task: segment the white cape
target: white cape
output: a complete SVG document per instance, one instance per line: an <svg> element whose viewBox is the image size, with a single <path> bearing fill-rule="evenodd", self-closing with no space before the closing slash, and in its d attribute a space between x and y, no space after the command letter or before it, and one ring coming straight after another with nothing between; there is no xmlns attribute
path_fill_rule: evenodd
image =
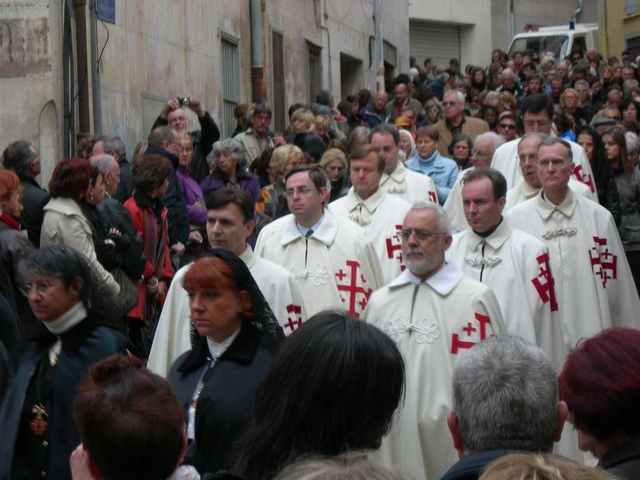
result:
<svg viewBox="0 0 640 480"><path fill-rule="evenodd" d="M452 408L451 379L456 359L476 343L492 335L506 332L497 298L488 287L465 277L453 263L446 263L436 274L422 282L406 270L389 284L372 295L364 317L366 321L382 329L396 342L405 358L407 380L405 405L387 437L383 439L382 450L399 473L413 479L437 480L458 460L446 423L447 412Z"/></svg>
<svg viewBox="0 0 640 480"><path fill-rule="evenodd" d="M421 173L410 170L399 160L396 169L389 175L383 174L380 183L380 189L387 193L398 197L412 204L419 202L429 202L438 203L437 192L435 185L430 177Z"/></svg>
<svg viewBox="0 0 640 480"><path fill-rule="evenodd" d="M540 190L540 188L535 188L526 183L523 179L518 186L509 190L507 194L505 206L503 210L503 214L515 206L536 196ZM570 179L568 185L571 190L579 195L596 202L598 201L587 185L584 184L573 179Z"/></svg>
<svg viewBox="0 0 640 480"><path fill-rule="evenodd" d="M411 207L409 203L397 197L386 193L380 189L366 200L361 200L351 186L347 195L331 203L328 208L339 217L353 221L362 227L374 246L382 269L384 282L389 282L399 274L405 267L402 258L400 233L406 215Z"/></svg>
<svg viewBox="0 0 640 480"><path fill-rule="evenodd" d="M371 293L383 285L383 276L375 249L362 229L351 221L340 218L326 209L321 225L308 239L304 238L298 229L293 215L288 215L272 222L261 230L256 245L256 254L285 268L291 272L304 298L306 311L309 317L320 311L332 308L344 309L357 318L363 313Z"/></svg>
<svg viewBox="0 0 640 480"><path fill-rule="evenodd" d="M186 290L182 286L182 279L192 264L188 264L177 271L170 286L158 323L147 365L150 370L163 377L167 376L173 363L181 354L191 349L190 319L189 300ZM239 258L244 261L286 335L290 335L307 317L301 293L292 276L288 271L273 263L260 258L253 253L251 247L247 246Z"/></svg>

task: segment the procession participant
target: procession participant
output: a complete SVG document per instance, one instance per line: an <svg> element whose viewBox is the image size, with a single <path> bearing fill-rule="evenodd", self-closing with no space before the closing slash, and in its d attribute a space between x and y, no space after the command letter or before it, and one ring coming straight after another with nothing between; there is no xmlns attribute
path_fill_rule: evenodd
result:
<svg viewBox="0 0 640 480"><path fill-rule="evenodd" d="M475 344L494 334L504 334L506 330L498 302L490 288L466 277L452 262L445 262L445 252L452 242L451 227L442 207L433 203L418 203L411 208L402 225L402 251L408 268L386 286L373 294L365 313L365 320L386 332L398 345L405 358L407 375L406 399L404 407L398 419L382 442L382 449L400 473L411 478L437 480L457 459L456 453L447 439L446 413L452 406L450 386L454 365L459 355L463 355Z"/></svg>
<svg viewBox="0 0 640 480"><path fill-rule="evenodd" d="M389 282L399 274L404 268L401 255L399 234L404 217L410 208L411 204L395 196L385 193L380 187L380 180L384 172L385 160L381 149L372 145L368 145L356 148L350 156L350 174L352 187L348 191L347 195L331 203L329 208L336 216L351 220L361 226L374 245L382 270L385 283Z"/></svg>
<svg viewBox="0 0 640 480"><path fill-rule="evenodd" d="M380 188L387 193L398 197L412 204L418 201L425 201L437 202L437 190L431 178L427 176L406 168L400 158L399 154L400 132L393 124L380 124L372 129L371 144L380 148L385 158L385 168L380 183Z"/></svg>
<svg viewBox="0 0 640 480"><path fill-rule="evenodd" d="M453 230L459 232L469 228L464 212L462 201L462 189L466 173L478 167L489 167L495 150L504 143L503 139L497 134L493 132L485 132L477 137L474 143L473 154L471 158L473 166L466 170L460 172L443 207L447 215L451 222Z"/></svg>
<svg viewBox="0 0 640 480"><path fill-rule="evenodd" d="M329 195L327 191L327 178L320 169L310 166L299 166L287 173L285 180L288 206L292 214L278 219L266 226L259 234L255 254L289 269L303 294L307 315L311 316L320 311L332 308L343 308L357 318L363 313L371 293L383 285L383 276L374 246L361 228L353 223L334 214L324 207Z"/></svg>
<svg viewBox="0 0 640 480"><path fill-rule="evenodd" d="M452 244L447 253L447 258L458 266L465 275L490 287L497 297L504 316L508 333L522 338L543 349L558 371L562 368L566 353L560 324L552 314L558 309L547 247L538 239L511 226L502 216L506 191L506 180L497 170L485 167L471 170L465 178L462 193L464 212L470 228L454 236Z"/></svg>
<svg viewBox="0 0 640 480"><path fill-rule="evenodd" d="M223 188L212 192L206 200L207 216L206 230L210 247L230 250L246 264L286 335L290 335L306 318L303 300L299 289L290 272L276 264L258 257L247 243L247 239L254 230L254 207L250 196L241 189ZM193 263L178 270L168 291L152 345L147 367L156 373L166 377L174 361L182 354L192 348L189 319L190 314L188 293L182 286L182 279Z"/></svg>
<svg viewBox="0 0 640 480"><path fill-rule="evenodd" d="M614 326L640 327L640 320L636 314L640 309L640 302L613 218L605 208L574 193L568 186L573 164L570 145L565 140L549 137L541 141L538 150L538 173L542 188L535 198L516 206L505 216L512 225L541 239L548 247L550 254L550 266L555 275L556 296L565 340L569 348L574 348L580 339L590 337L607 328Z"/></svg>
<svg viewBox="0 0 640 480"><path fill-rule="evenodd" d="M510 209L519 204L536 196L540 190L541 186L537 171L538 151L539 143L547 136L541 133L528 133L522 137L518 145L518 154L519 164L522 175L522 180L519 185L511 189L507 192L506 203L504 209L505 214ZM597 201L593 194L587 185L571 178L568 185L576 193L591 200Z"/></svg>
<svg viewBox="0 0 640 480"><path fill-rule="evenodd" d="M526 97L522 102L521 112L525 133L539 132L550 136L554 113L552 101L544 94L535 94ZM492 160L491 167L500 171L506 177L508 190L518 185L522 177L519 165L517 148L521 139L517 139L503 145L497 149ZM597 202L597 195L594 178L591 166L583 148L574 142L569 142L574 160L573 174L577 180L588 185Z"/></svg>

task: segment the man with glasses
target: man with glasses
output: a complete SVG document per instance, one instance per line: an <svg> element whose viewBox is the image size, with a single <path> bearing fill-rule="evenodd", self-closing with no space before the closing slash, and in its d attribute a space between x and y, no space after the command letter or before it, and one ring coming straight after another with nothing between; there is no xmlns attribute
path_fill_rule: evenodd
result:
<svg viewBox="0 0 640 480"><path fill-rule="evenodd" d="M404 217L411 205L407 201L387 193L380 186L380 182L385 169L386 161L383 151L375 145L365 145L355 149L350 156L350 178L352 186L348 191L347 195L331 203L329 208L336 216L351 220L360 226L371 240L376 250L385 282L390 281L398 275L404 267L403 258L401 252L399 233Z"/></svg>
<svg viewBox="0 0 640 480"><path fill-rule="evenodd" d="M465 355L473 345L491 336L506 333L499 304L490 288L465 276L453 262L445 262L445 253L452 241L450 222L441 206L434 203L416 203L404 218L401 232L402 251L407 268L395 279L372 295L365 314L365 320L385 331L396 343L405 357L407 382L405 406L382 443L382 450L397 469L410 478L436 480L458 459L447 438L446 412L452 408L450 384L454 366L459 355Z"/></svg>
<svg viewBox="0 0 640 480"><path fill-rule="evenodd" d="M283 137L274 137L269 128L272 116L272 111L267 105L260 103L255 105L251 118L251 126L244 132L237 135L234 139L240 142L243 146L245 150L247 165L251 165L252 162L260 157L264 151L274 147L285 143Z"/></svg>
<svg viewBox="0 0 640 480"><path fill-rule="evenodd" d="M557 309L553 279L549 266L549 254L545 245L534 237L512 227L502 216L506 198L506 180L497 170L485 167L468 172L464 180L462 195L465 216L470 227L454 236L451 247L447 252L447 258L458 266L465 275L490 287L497 297L504 316L506 328L509 334L518 336L542 348L557 369L561 369L566 353L560 325L552 315Z"/></svg>
<svg viewBox="0 0 640 480"><path fill-rule="evenodd" d="M489 131L489 125L483 120L466 116L464 113L465 103L465 96L460 92L452 90L444 94L444 99L442 103L444 110L444 118L435 124L434 128L439 131L438 152L445 157L449 156L448 149L455 135L461 133L467 135L473 142L477 136L485 132Z"/></svg>
<svg viewBox="0 0 640 480"><path fill-rule="evenodd" d="M328 197L326 176L319 168L308 166L297 166L287 173L285 179L287 201L291 214L271 222L260 231L254 252L261 257L282 266L291 272L300 289L309 318L320 311L333 308L344 309L357 318L363 313L371 293L383 285L383 276L374 246L361 228L350 221L341 218L325 208Z"/></svg>
<svg viewBox="0 0 640 480"><path fill-rule="evenodd" d="M497 133L503 138L505 142L509 142L517 138L517 121L518 119L516 115L510 112L504 112L500 114L499 119Z"/></svg>
<svg viewBox="0 0 640 480"><path fill-rule="evenodd" d="M522 102L521 113L525 133L531 133L536 132L551 136L554 113L553 104L546 94L537 94L525 97ZM503 145L496 150L490 167L497 169L506 177L508 190L520 184L522 177L519 165L518 150L520 139L516 139ZM597 200L597 195L595 187L595 182L591 166L583 148L575 142L569 142L573 153L574 163L574 169L573 174L577 180L587 184Z"/></svg>

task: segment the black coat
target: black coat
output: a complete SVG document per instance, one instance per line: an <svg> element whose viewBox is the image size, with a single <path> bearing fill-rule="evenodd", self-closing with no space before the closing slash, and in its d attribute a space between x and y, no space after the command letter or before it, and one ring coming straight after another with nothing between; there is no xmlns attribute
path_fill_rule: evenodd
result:
<svg viewBox="0 0 640 480"><path fill-rule="evenodd" d="M493 450L483 452L473 453L464 457L456 463L442 476L441 480L477 480L481 475L486 467L495 460L504 456L518 452L505 450Z"/></svg>
<svg viewBox="0 0 640 480"><path fill-rule="evenodd" d="M259 331L247 321L231 345L218 360L213 368L208 370L204 378L204 387L197 404L195 424L195 443L191 443L184 463L193 465L202 473L230 469L238 441L244 433L248 425L258 387L266 373L273 358L273 353L265 344ZM178 358L172 367L168 377L180 404L184 407L186 416L194 393L203 370L209 363L209 351L205 336L200 338L195 347Z"/></svg>
<svg viewBox="0 0 640 480"><path fill-rule="evenodd" d="M40 245L40 234L44 216L44 208L50 199L49 194L39 186L33 178L23 175L18 175L25 192L20 200L24 208L21 214L21 221L27 231L29 240L37 249Z"/></svg>
<svg viewBox="0 0 640 480"><path fill-rule="evenodd" d="M131 166L129 162L126 158L119 158L118 162L120 170L120 180L114 198L123 203L131 196L133 188L132 175Z"/></svg>
<svg viewBox="0 0 640 480"><path fill-rule="evenodd" d="M613 172L611 168L602 168L600 172L594 172L596 184L596 188L600 205L606 208L613 216L616 226L621 224L623 213L619 193Z"/></svg>
<svg viewBox="0 0 640 480"><path fill-rule="evenodd" d="M600 460L598 466L603 469L609 474L613 475L620 480L635 480L640 478L640 436L636 436L627 443L606 453Z"/></svg>
<svg viewBox="0 0 640 480"><path fill-rule="evenodd" d="M87 318L60 336L62 347L54 372L52 389L50 394L52 409L47 420L49 424L46 434L48 438L47 457L47 478L59 480L72 480L69 462L70 455L80 442L79 435L74 423L73 404L77 387L91 365L110 355L127 352L130 344L126 338L111 328L100 324L92 318ZM48 361L47 351L56 340L55 335L49 334L36 341L32 342L20 357L15 373L9 384L0 404L0 425L2 425L2 442L0 442L0 480L10 480L13 466L16 443L23 407L22 403L39 361Z"/></svg>
<svg viewBox="0 0 640 480"><path fill-rule="evenodd" d="M207 111L202 118L198 118L200 125L200 131L193 131L189 133L192 139L194 148L192 161L189 167L189 175L199 183L209 174L209 167L206 158L211 151L214 143L220 139L220 133L218 128L214 121ZM159 116L155 121L152 127L152 130L159 126L163 126L168 124L167 120Z"/></svg>

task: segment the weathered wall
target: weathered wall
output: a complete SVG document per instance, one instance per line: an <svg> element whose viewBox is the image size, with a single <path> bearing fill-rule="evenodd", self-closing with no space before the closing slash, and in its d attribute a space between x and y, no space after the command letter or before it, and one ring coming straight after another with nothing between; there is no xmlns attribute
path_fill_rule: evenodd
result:
<svg viewBox="0 0 640 480"><path fill-rule="evenodd" d="M55 163L62 153L58 133L63 120L63 106L61 72L61 1L10 0L0 3L0 106L2 113L0 117L0 151L11 142L20 139L27 139L37 144L40 148L43 168L41 179L43 184L47 183Z"/></svg>
<svg viewBox="0 0 640 480"><path fill-rule="evenodd" d="M491 47L487 40L491 35L491 0L413 0L410 5L409 14L411 19L433 22L440 22L460 25L460 46L461 56L460 60L463 67L468 64L485 64L490 57Z"/></svg>

